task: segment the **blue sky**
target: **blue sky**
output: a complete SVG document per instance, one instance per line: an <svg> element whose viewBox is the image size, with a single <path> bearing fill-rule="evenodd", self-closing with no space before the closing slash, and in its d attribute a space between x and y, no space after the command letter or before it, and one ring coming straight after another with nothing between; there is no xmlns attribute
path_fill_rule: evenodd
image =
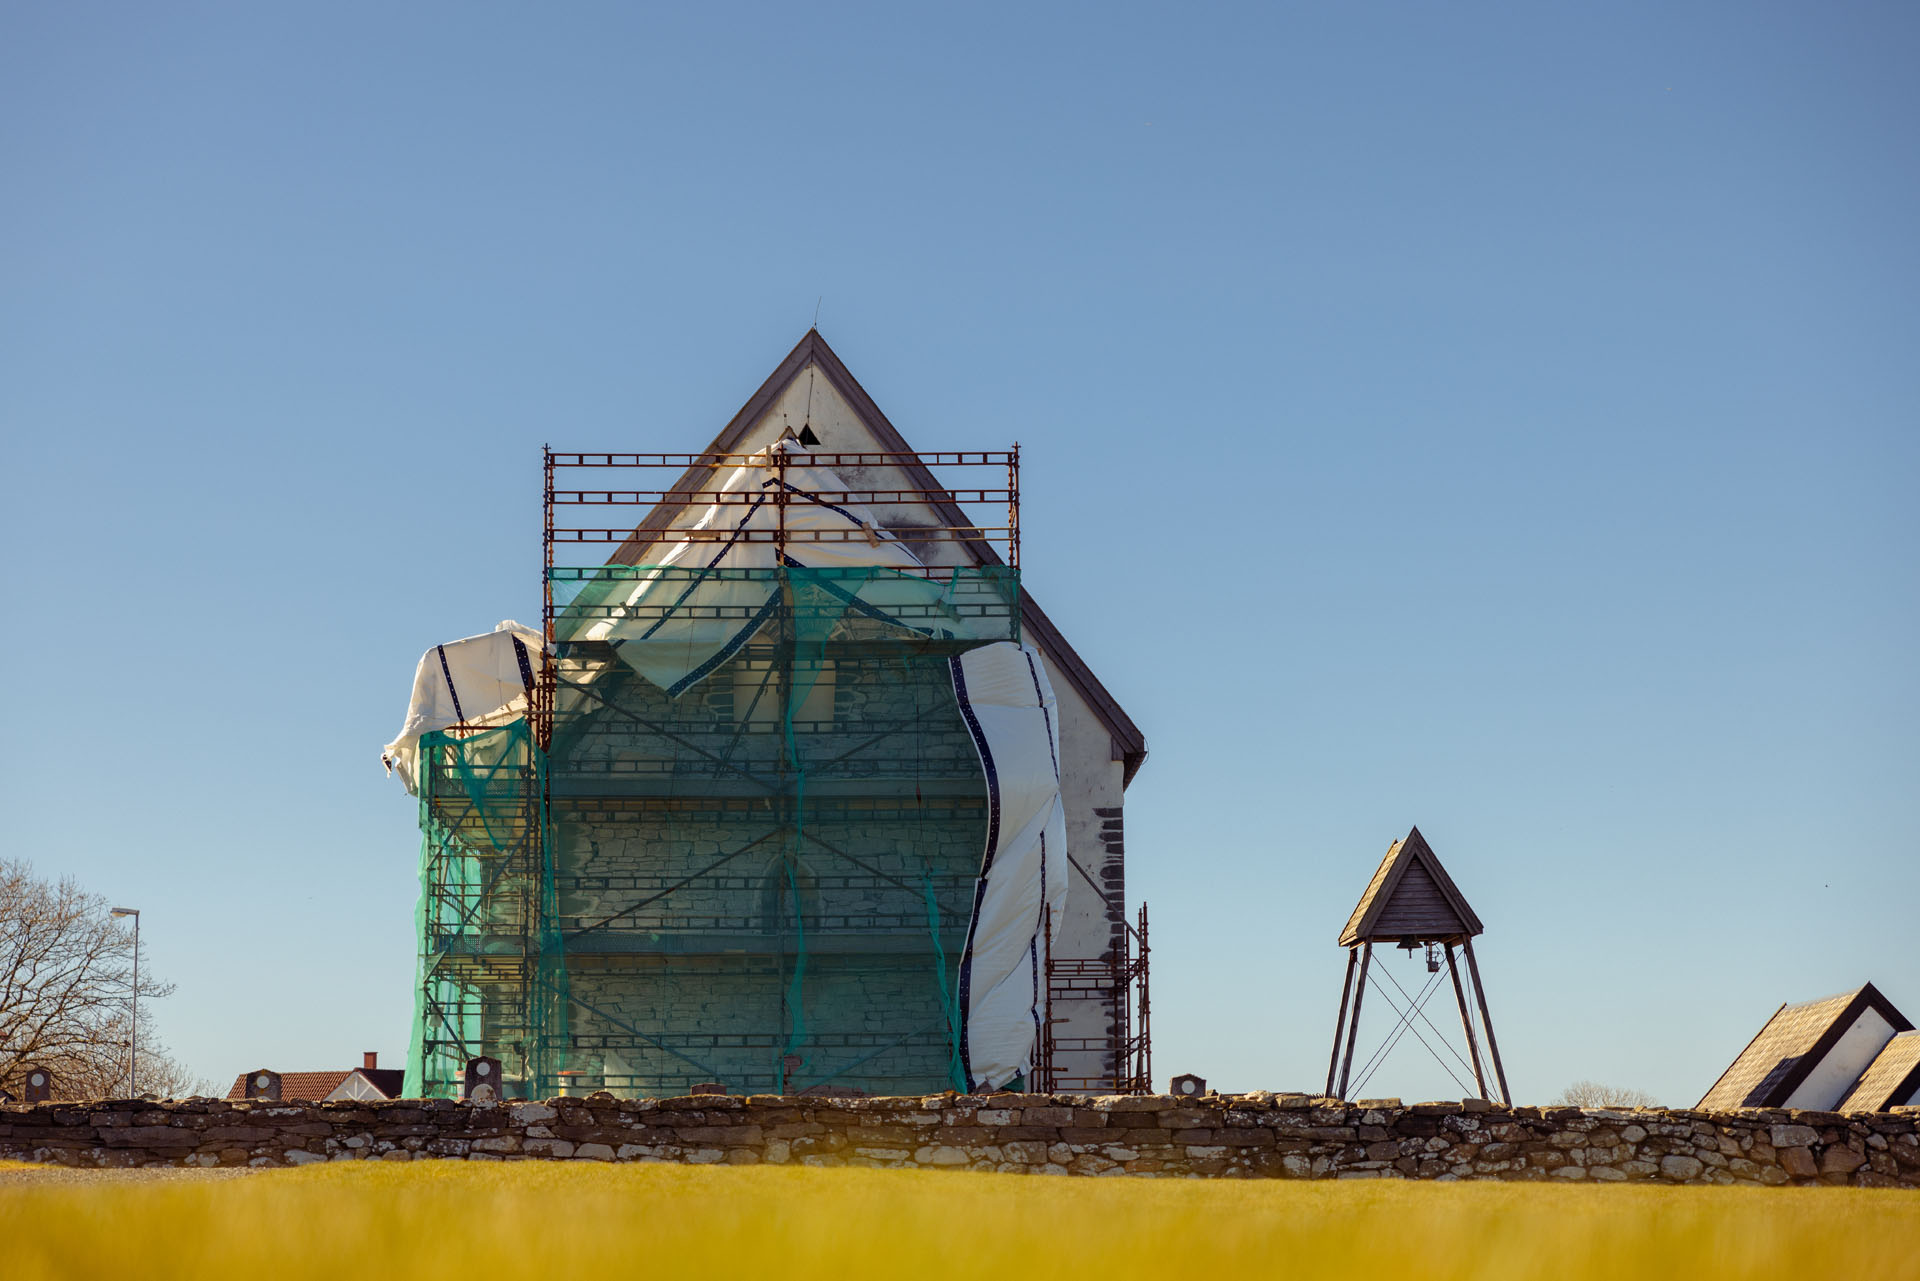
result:
<svg viewBox="0 0 1920 1281"><path fill-rule="evenodd" d="M1129 6L71 5L0 12L0 427L6 435L5 606L19 656L0 754L6 852L144 910L152 964L180 988L154 1015L160 1036L204 1076L401 1058L410 1008L415 813L378 764L426 645L538 614L539 447L685 450L705 444L814 320L909 440L924 448L1023 446L1027 584L1146 731L1152 752L1128 799L1130 891L1153 906L1156 1075L1195 1070L1222 1087L1318 1088L1339 989L1337 932L1386 844L1418 822L1488 925L1480 956L1514 1092L1538 1100L1585 1076L1692 1103L1776 1004L1873 982L1920 1018L1913 832L1920 361L1920 179L1911 148L1920 17L1904 4ZM1458 1086L1403 1047L1365 1092L1457 1098Z"/></svg>

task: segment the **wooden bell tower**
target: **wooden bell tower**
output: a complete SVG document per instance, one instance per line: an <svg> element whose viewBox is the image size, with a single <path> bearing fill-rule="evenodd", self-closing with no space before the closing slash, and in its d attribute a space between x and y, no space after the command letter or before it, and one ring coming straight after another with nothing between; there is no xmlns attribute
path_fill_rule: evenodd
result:
<svg viewBox="0 0 1920 1281"><path fill-rule="evenodd" d="M1416 827L1388 850L1338 939L1349 955L1326 1086L1327 1095L1345 1099L1374 946L1379 941L1409 950L1442 947L1464 1031L1473 1074L1482 1098L1492 1099L1456 950L1463 953L1501 1104L1512 1105L1471 941L1485 929ZM1407 1024L1419 1015L1418 1003L1409 996L1409 1008L1401 1014ZM1436 957L1428 966L1437 971Z"/></svg>

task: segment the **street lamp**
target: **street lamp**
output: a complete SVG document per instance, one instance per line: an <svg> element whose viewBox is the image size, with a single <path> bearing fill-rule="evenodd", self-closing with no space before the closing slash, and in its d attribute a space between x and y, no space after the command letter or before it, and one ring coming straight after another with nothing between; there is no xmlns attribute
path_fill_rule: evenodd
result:
<svg viewBox="0 0 1920 1281"><path fill-rule="evenodd" d="M138 970L138 957L140 912L136 909L115 907L111 911L111 916L117 918L132 916L134 924L134 948L129 1070L129 1097L135 1096L135 1071L137 1063Z"/></svg>

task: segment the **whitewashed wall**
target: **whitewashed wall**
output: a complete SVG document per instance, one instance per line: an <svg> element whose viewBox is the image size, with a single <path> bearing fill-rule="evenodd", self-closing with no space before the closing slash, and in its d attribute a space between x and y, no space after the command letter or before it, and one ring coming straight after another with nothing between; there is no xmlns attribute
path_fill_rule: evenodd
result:
<svg viewBox="0 0 1920 1281"><path fill-rule="evenodd" d="M1874 1009L1866 1009L1856 1019L1829 1053L1825 1055L1785 1103L1788 1108L1829 1110L1839 1102L1895 1033L1894 1027Z"/></svg>

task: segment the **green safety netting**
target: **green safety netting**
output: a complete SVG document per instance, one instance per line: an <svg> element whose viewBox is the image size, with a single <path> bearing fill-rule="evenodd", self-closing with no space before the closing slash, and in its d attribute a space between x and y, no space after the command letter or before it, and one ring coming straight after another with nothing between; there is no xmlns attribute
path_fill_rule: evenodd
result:
<svg viewBox="0 0 1920 1281"><path fill-rule="evenodd" d="M987 788L955 695L948 660L977 644L1019 639L1018 577L1003 566L911 574L880 568L809 569L606 566L550 570L554 625L550 712L482 731L442 730L422 736L418 788L423 836L419 979L407 1092L428 1096L457 1095L468 1058L499 1058L510 1094L676 1095L708 1081L733 1091L910 1093L962 1087L956 981L987 827Z"/></svg>

